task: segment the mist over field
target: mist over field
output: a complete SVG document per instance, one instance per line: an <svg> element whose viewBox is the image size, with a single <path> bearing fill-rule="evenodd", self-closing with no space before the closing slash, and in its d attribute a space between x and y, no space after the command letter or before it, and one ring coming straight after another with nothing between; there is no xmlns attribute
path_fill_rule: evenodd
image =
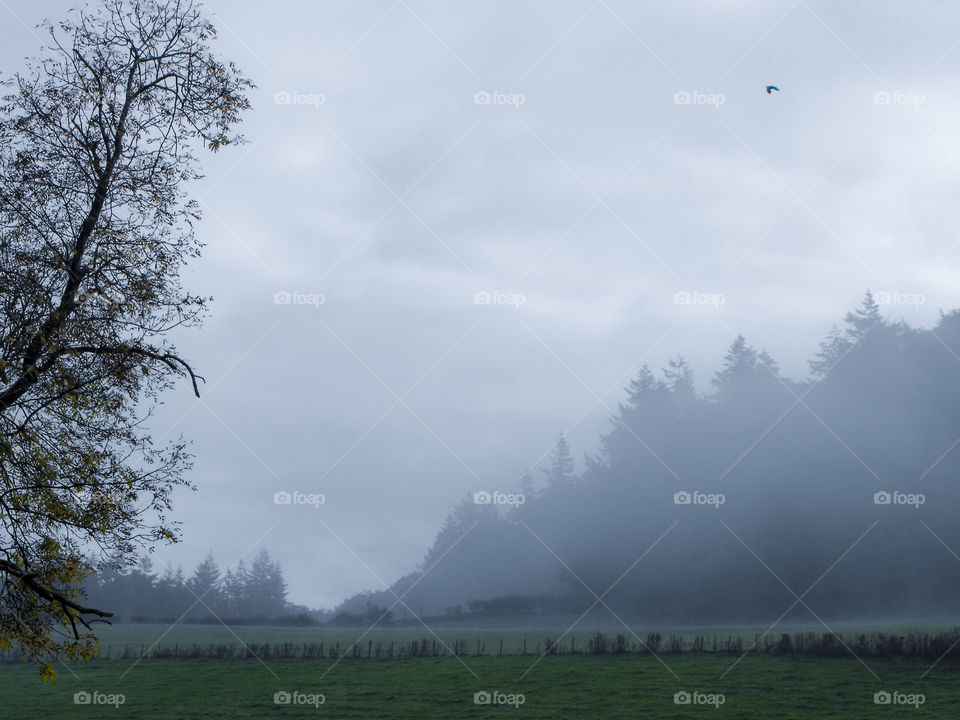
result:
<svg viewBox="0 0 960 720"><path fill-rule="evenodd" d="M671 7L652 12L617 3L472 8L462 20L446 6L317 4L274 11L264 6L210 3L225 50L257 73L258 87L240 155L212 156L201 192L206 250L188 281L215 296L215 309L201 334L184 333L181 342L210 381L199 402L173 392L154 426L158 435L194 438L198 487L176 502L188 541L153 558L191 571L210 549L227 566L265 546L286 566L291 600L329 609L359 591L377 591L418 569L444 519L463 498L483 489L517 491L525 471L539 488L557 435L566 435L579 477L645 362L657 371L678 355L688 360L699 395L713 395L712 378L737 334L775 358L788 386L775 385L748 418L706 429L703 406L684 422L635 431L634 456L618 458L617 478L583 480L580 517L560 517L561 500L526 505L523 513L558 513L551 523L576 555L602 557L610 581L677 519L665 546L687 545L687 570L699 575L694 551L743 553L736 565L775 595L785 591L721 524L719 518L759 553L762 528L801 521L826 556L797 541L810 583L870 525L853 519L883 520L864 546L877 549L882 533L934 510L878 516L871 495L882 488L909 490L953 440L949 414L914 419L914 407L884 423L880 404L849 411L879 424L869 448L915 448L908 467L855 444L863 425L825 418L826 428L787 389L802 395L818 345L870 287L889 322L906 318L918 331L938 327L940 310L960 304L952 264L951 139L955 137L951 8L930 5L922 13L887 5L872 12L815 5L723 6ZM64 13L69 3L12 4L3 40L10 58L31 53L38 39L23 26ZM519 555L532 554L543 573L527 592L548 594L567 581L546 549L521 527ZM673 491L732 491L716 518L670 504ZM427 612L513 588L508 567L501 583L422 599ZM282 491L324 495L324 506L276 506L272 496ZM612 541L590 525L610 511L604 534L626 526L629 536ZM804 402L828 403L824 382ZM888 383L913 385L891 364ZM750 527L736 526L723 513L743 513ZM752 468L772 455L766 478ZM928 360L948 351L933 339ZM790 407L770 437L760 434ZM632 580L653 569L662 548ZM937 542L921 527L915 542Z"/></svg>
<svg viewBox="0 0 960 720"><path fill-rule="evenodd" d="M605 433L579 470L567 439L561 434L542 468L513 482L479 488L451 510L416 570L391 580L390 586L356 594L319 616L342 626L382 625L428 617L451 627L638 624L667 626L752 625L766 621L819 626L824 620L872 624L951 620L960 579L953 550L960 538L952 520L960 497L955 486L960 439L960 312L944 313L935 327L923 330L885 317L870 291L824 340L802 382L785 377L774 358L737 335L710 381L710 393L699 392L690 364L677 355L659 372L644 364L629 383ZM211 597L193 616L281 616L283 580L269 580L273 567L262 549L253 573L275 604L252 609L230 599L231 580L216 588L218 566L210 556L193 578L195 592L212 589ZM326 524L327 501L321 494L280 493L275 501L289 511L314 512ZM159 619L143 597L133 605L141 618ZM102 587L103 603L118 594L108 582ZM164 617L176 617L168 601L160 601ZM183 582L167 570L165 583Z"/></svg>
<svg viewBox="0 0 960 720"><path fill-rule="evenodd" d="M209 382L200 400L172 392L154 425L157 435L194 439L196 489L175 499L188 541L154 556L190 572L210 549L225 566L267 547L286 567L293 602L327 609L363 590L379 590L418 568L444 519L463 498L483 489L516 489L525 470L538 482L558 434L566 434L579 475L644 362L656 370L681 354L689 363L703 395L737 334L777 359L783 376L801 384L820 343L870 288L890 322L903 318L919 329L937 327L940 311L958 306L952 182L955 160L956 9L936 3L910 9L886 3L870 11L815 3L673 5L652 11L628 3L473 6L459 11L443 4L300 4L277 9L251 3L209 4L224 51L257 76L254 109L244 124L249 145L209 158L200 193L206 254L188 271L188 284L215 297L205 329L177 337ZM844 487L883 487L834 440L838 475L852 469ZM31 53L38 40L14 18L1 29L10 58ZM11 4L25 24L62 14L68 3ZM275 492L324 494L323 508L276 506ZM669 499L675 478L665 487L636 468L636 484ZM713 477L679 476L691 486L711 488L727 468L714 466ZM890 486L916 481L873 467ZM785 421L810 422L810 412L797 404ZM726 448L732 462L756 437ZM927 462L946 450L931 439ZM824 507L819 522L840 511Z"/></svg>
<svg viewBox="0 0 960 720"><path fill-rule="evenodd" d="M555 656L649 654L678 679L661 655L731 656L729 668L686 666L702 691L744 662L762 677L761 656L854 660L895 703L868 662L875 659L907 688L908 676L944 683L936 713L955 710L952 668L960 650L960 256L955 194L960 154L960 5L933 2L840 4L820 0L639 3L616 0L449 2L430 0L206 1L187 32L173 21L194 11L188 0L89 0L83 12L110 11L121 30L100 38L72 14L73 0L0 0L0 69L5 80L0 112L0 488L0 662L10 617L59 622L80 643L75 614L111 620L104 660L328 661L336 679L341 659L454 659L479 680L464 658L532 657L519 679ZM124 32L189 43L191 61L132 90L142 57ZM33 62L52 39L40 22L87 41L58 47L63 66ZM27 587L55 607L31 613L10 599ZM38 379L66 357L74 365L54 380ZM615 695L627 682L596 667ZM778 688L804 673L784 664ZM135 70L93 72L104 59ZM49 84L11 79L35 71Z"/></svg>

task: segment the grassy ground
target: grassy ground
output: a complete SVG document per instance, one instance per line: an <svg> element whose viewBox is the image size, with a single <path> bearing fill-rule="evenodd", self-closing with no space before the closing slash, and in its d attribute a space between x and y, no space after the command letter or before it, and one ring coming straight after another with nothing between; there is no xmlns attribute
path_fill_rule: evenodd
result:
<svg viewBox="0 0 960 720"><path fill-rule="evenodd" d="M401 660L292 660L261 663L256 660L182 660L102 661L59 668L55 686L41 685L33 665L0 664L0 716L9 720L76 718L207 720L214 718L377 718L404 719L514 717L545 718L805 718L875 719L889 717L960 718L960 667L943 662L921 680L931 663L916 661L867 660L878 680L856 659L747 657L721 679L734 660L726 656L690 655L663 658L669 670L653 656L577 656L546 657L531 669L536 657L506 657L424 658ZM920 707L875 705L874 694L880 691L924 694L925 702ZM520 707L474 704L474 694L484 690L525 696ZM675 692L723 693L723 705L675 705ZM275 705L274 694L282 691L324 695L323 705ZM82 691L125 696L123 705L76 705L73 696Z"/></svg>

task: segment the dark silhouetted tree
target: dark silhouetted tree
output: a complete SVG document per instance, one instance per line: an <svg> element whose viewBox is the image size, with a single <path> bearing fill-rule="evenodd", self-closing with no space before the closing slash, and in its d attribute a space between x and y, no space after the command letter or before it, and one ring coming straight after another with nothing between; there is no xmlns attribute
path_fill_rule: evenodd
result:
<svg viewBox="0 0 960 720"><path fill-rule="evenodd" d="M96 7L81 6L67 22L46 24L50 44L26 71L3 80L7 93L0 106L0 379L0 581L0 646L18 645L27 656L44 659L43 678L53 679L50 657L87 658L96 652L90 618L109 616L105 609L86 607L78 594L85 576L109 563L130 564L140 548L175 538L174 527L165 519L173 490L184 483L189 457L181 440L155 448L144 422L161 392L186 375L197 392L197 377L170 341L171 329L200 322L208 300L182 290L180 279L183 266L201 250L193 229L200 215L185 190L198 178L197 146L215 150L239 139L232 130L249 104L245 93L253 85L230 63L221 61L210 50L215 31L191 0L111 0Z"/></svg>

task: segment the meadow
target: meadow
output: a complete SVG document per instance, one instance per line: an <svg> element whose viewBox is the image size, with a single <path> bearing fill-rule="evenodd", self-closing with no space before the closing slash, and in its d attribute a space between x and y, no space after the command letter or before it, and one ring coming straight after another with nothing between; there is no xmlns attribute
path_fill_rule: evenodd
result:
<svg viewBox="0 0 960 720"><path fill-rule="evenodd" d="M732 660L714 656L682 656L666 659L669 670L651 656L547 656L531 670L535 657L417 658L407 660L281 661L263 664L255 660L143 660L131 669L130 662L104 661L61 671L55 686L39 685L34 667L9 663L0 668L0 707L8 720L87 718L202 720L217 718L474 718L516 716L535 718L828 718L863 719L912 713L927 718L956 718L960 713L960 674L951 666L941 666L919 681L929 663L884 660L869 663L879 682L855 659L830 659L747 657L721 680ZM923 694L923 704L893 707L874 704L877 692L901 693L903 698ZM75 705L75 693L99 693L99 704ZM484 692L496 694L505 704L476 704L475 695ZM676 704L675 693L690 693L691 704Z"/></svg>
<svg viewBox="0 0 960 720"><path fill-rule="evenodd" d="M57 682L51 685L40 684L34 664L0 662L0 716L12 720L72 718L203 720L215 718L472 718L518 716L534 718L861 718L896 717L960 718L960 666L951 658L938 663L916 658L817 657L714 653L642 654L633 652L596 654L518 655L524 636L529 645L559 633L536 632L448 631L443 641L452 647L457 636L469 647L462 655L433 657L268 659L246 658L203 659L138 657L99 659L85 663L57 663ZM256 644L339 642L344 651L362 631L348 630L249 627L179 626L168 632L159 645L199 645L241 640ZM159 626L118 626L103 632L104 647L154 643L166 628ZM371 632L377 642L409 643L426 634L422 629ZM491 640L505 637L504 656L489 651ZM487 653L478 657L469 645L487 642ZM744 638L753 637L753 628L739 629ZM877 694L889 704L876 704ZM585 648L589 635L580 635Z"/></svg>

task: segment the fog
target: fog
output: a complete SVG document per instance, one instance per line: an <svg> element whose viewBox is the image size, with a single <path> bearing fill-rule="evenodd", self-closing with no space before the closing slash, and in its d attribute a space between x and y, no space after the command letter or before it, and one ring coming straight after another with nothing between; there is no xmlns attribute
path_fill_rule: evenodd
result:
<svg viewBox="0 0 960 720"><path fill-rule="evenodd" d="M197 401L186 386L165 396L154 434L193 439L195 490L173 498L183 543L157 549L153 563L192 570L211 550L225 570L267 548L285 571L291 603L363 615L369 603L395 614L497 614L535 625L543 614L575 618L594 605L586 621L697 624L741 622L953 617L948 601L960 584L960 536L955 526L960 338L955 206L959 8L948 4L684 2L653 6L617 1L456 4L421 2L210 2L223 52L258 82L242 149L204 159L208 177L197 185L206 253L185 275L189 289L216 298L203 330L179 334L175 341L207 381ZM71 2L8 0L0 5L0 40L11 58L36 52L35 22L64 16ZM559 435L569 442L573 468L547 475ZM689 363L692 388L660 373L678 356ZM524 502L474 502L483 491ZM840 334L811 370L834 323ZM724 360L741 332L746 343ZM861 305L868 287L877 305Z"/></svg>
<svg viewBox="0 0 960 720"><path fill-rule="evenodd" d="M673 625L749 623L761 618L806 623L954 617L959 575L955 550L960 540L953 518L958 497L953 481L957 473L960 415L957 411L960 339L960 313L945 314L933 329L920 330L884 319L871 293L811 359L811 378L797 383L782 376L775 359L737 337L711 381L714 390L707 398L696 392L689 367L675 358L662 375L643 368L632 383L597 451L580 474L573 471L565 441L559 441L541 484L525 481L519 491L479 494L463 502L448 520L418 573L377 596L359 596L342 609L360 614L366 605L415 610L419 614L465 614L468 620L500 615L540 617L566 613L592 624L615 621Z"/></svg>

